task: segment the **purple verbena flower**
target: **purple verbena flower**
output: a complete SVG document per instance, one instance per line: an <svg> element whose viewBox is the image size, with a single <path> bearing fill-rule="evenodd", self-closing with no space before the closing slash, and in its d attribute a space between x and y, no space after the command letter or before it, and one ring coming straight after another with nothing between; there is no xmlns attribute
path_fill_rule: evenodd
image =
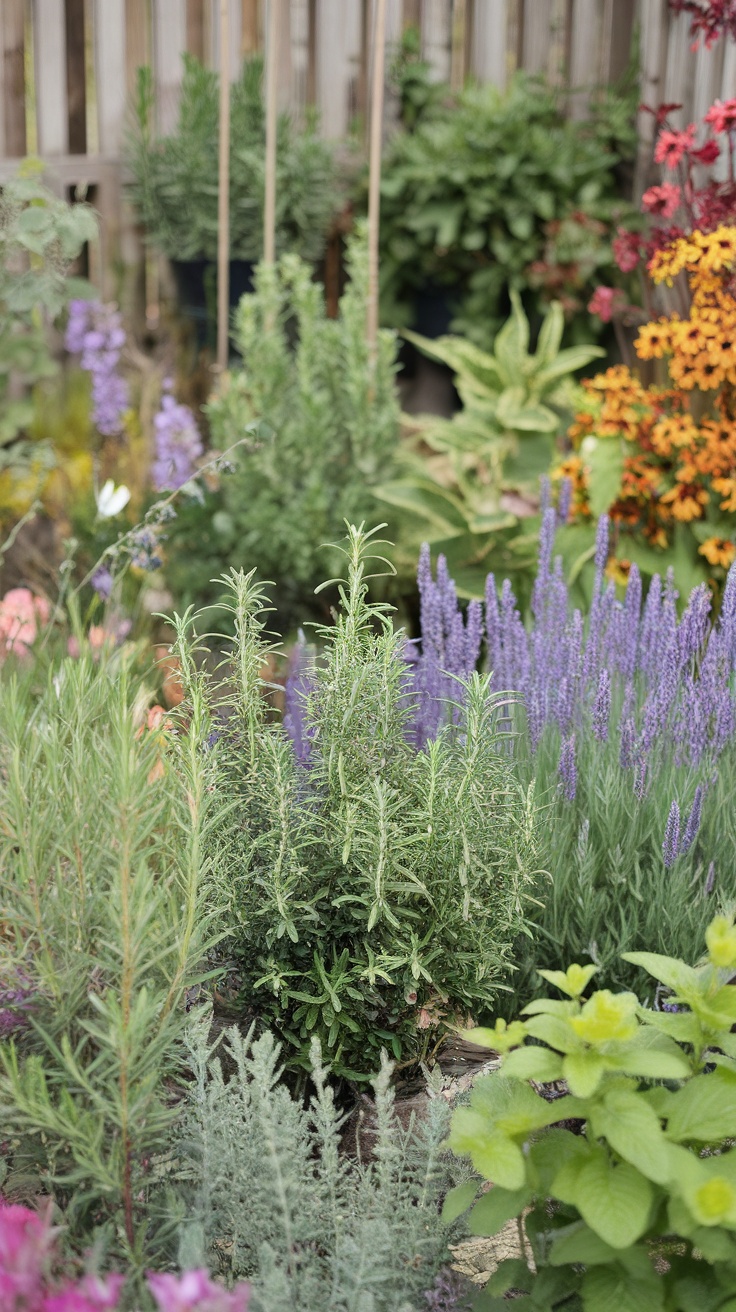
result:
<svg viewBox="0 0 736 1312"><path fill-rule="evenodd" d="M98 301L75 300L70 303L65 342L68 352L81 355L81 367L90 373L92 382L92 418L100 433L106 436L117 436L122 430L123 415L129 404L127 384L117 371L126 338L121 316L113 305L105 305Z"/></svg>
<svg viewBox="0 0 736 1312"><path fill-rule="evenodd" d="M156 491L177 490L191 479L196 470L196 463L203 451L203 444L192 410L185 405L177 403L169 392L165 391L161 398L160 408L154 419L155 441L154 459L151 468L151 481Z"/></svg>
<svg viewBox="0 0 736 1312"><path fill-rule="evenodd" d="M112 593L114 580L111 571L105 566L100 566L91 577L90 582L92 587L100 599L104 600L108 600Z"/></svg>
<svg viewBox="0 0 736 1312"><path fill-rule="evenodd" d="M699 784L696 789L691 809L689 813L681 834L679 848L680 854L685 854L689 851L696 839L700 826L702 814L702 807L704 792L703 786Z"/></svg>

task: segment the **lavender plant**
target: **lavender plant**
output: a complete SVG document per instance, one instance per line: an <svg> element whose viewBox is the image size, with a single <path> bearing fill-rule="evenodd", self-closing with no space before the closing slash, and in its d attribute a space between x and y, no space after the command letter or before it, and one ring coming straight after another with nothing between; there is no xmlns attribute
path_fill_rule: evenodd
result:
<svg viewBox="0 0 736 1312"><path fill-rule="evenodd" d="M376 1067L382 1046L401 1060L415 1060L434 1043L443 1026L490 1004L508 971L510 944L522 925L525 888L534 864L535 813L531 796L515 782L510 761L497 749L497 706L486 677L473 674L464 688L457 724L416 752L407 738L411 706L401 654L405 637L393 631L389 606L369 602L366 588L374 536L350 527L347 548L347 579L337 582L342 603L335 625L319 630L325 655L313 668L302 704L302 764L282 726L268 722L261 673L268 655L263 589L241 572L224 578L236 636L225 680L198 673L192 649L195 615L177 616L177 651L188 698L202 685L219 725L216 792L234 805L227 840L231 854L219 887L241 976L243 1003L282 1039L290 1064L305 1065L311 1036L316 1035L337 1074L366 1078Z"/></svg>
<svg viewBox="0 0 736 1312"><path fill-rule="evenodd" d="M535 891L540 903L534 928L546 959L561 967L573 954L583 954L621 987L634 983L631 965L616 963L621 949L687 952L714 912L714 902L735 897L736 831L727 802L733 786L736 703L733 678L736 659L736 571L729 574L718 622L712 623L710 594L705 586L694 589L680 618L672 576L653 578L645 598L638 569L633 564L623 600L604 574L609 542L607 519L599 520L592 602L587 617L571 605L560 558L554 559L555 529L563 508L544 512L530 624L524 624L508 579L499 588L491 575L486 588L484 633L491 689L518 694L507 706L508 747L523 787L535 780L538 798L549 808L541 830L540 863L548 874ZM440 559L435 583L426 551L420 561L422 645L411 679L420 704L414 723L420 740L448 719L448 673L472 663L481 619L470 608L464 625L445 565ZM522 957L530 971L538 950L521 944Z"/></svg>
<svg viewBox="0 0 736 1312"><path fill-rule="evenodd" d="M169 1082L179 1067L187 990L197 979L214 938L203 891L215 853L202 853L216 820L208 759L201 746L211 731L204 706L195 700L175 773L162 754L161 734L148 731L144 716L150 696L133 677L127 652L104 649L54 664L38 688L39 671L31 666L0 678L0 866L2 873L0 956L0 1121L9 1157L5 1189L52 1193L64 1213L71 1243L87 1243L95 1226L106 1233L108 1247L138 1272L156 1248L145 1206L150 1158L165 1145L175 1114Z"/></svg>

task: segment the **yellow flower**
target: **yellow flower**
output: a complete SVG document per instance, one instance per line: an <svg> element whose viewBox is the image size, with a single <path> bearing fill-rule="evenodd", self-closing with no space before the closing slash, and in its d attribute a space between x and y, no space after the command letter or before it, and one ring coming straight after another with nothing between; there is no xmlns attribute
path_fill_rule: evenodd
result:
<svg viewBox="0 0 736 1312"><path fill-rule="evenodd" d="M634 994L619 994L615 995L608 990L599 990L585 1003L579 1016L569 1018L569 1023L581 1039L591 1044L596 1045L613 1041L624 1041L631 1038L636 1032L638 1025L636 1017L637 1000Z"/></svg>
<svg viewBox="0 0 736 1312"><path fill-rule="evenodd" d="M730 1181L723 1176L715 1176L697 1188L691 1199L692 1210L697 1219L704 1225L717 1225L724 1221L732 1220L736 1211L736 1191Z"/></svg>
<svg viewBox="0 0 736 1312"><path fill-rule="evenodd" d="M635 350L640 359L645 360L653 358L661 358L672 349L672 343L671 322L665 318L660 318L659 322L651 322L642 326L634 343Z"/></svg>
<svg viewBox="0 0 736 1312"><path fill-rule="evenodd" d="M695 484L680 481L677 486L666 493L660 499L661 503L670 507L673 517L681 522L690 522L701 517L703 512L703 508L709 499L708 492L703 488Z"/></svg>
<svg viewBox="0 0 736 1312"><path fill-rule="evenodd" d="M705 938L709 957L712 964L720 968L730 968L736 965L736 928L732 919L720 914L713 919L706 930Z"/></svg>
<svg viewBox="0 0 736 1312"><path fill-rule="evenodd" d="M736 557L736 545L730 540L714 536L706 540L699 548L699 554L702 554L711 565L718 566L728 569L731 564Z"/></svg>

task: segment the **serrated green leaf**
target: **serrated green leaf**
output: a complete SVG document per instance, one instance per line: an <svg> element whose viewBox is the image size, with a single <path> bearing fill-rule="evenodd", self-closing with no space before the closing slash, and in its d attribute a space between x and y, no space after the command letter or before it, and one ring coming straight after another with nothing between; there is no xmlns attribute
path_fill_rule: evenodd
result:
<svg viewBox="0 0 736 1312"><path fill-rule="evenodd" d="M597 1138L606 1138L613 1149L624 1159L637 1167L644 1175L660 1184L666 1183L670 1177L671 1165L667 1142L663 1134L659 1119L655 1112L639 1094L625 1089L612 1089L605 1093L601 1106L591 1108L590 1123Z"/></svg>

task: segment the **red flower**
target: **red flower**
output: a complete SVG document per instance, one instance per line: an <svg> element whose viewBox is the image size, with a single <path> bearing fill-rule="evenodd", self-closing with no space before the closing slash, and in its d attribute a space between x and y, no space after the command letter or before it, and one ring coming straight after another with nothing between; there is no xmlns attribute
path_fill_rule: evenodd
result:
<svg viewBox="0 0 736 1312"><path fill-rule="evenodd" d="M711 125L716 133L725 133L736 129L736 98L723 102L717 99L705 115L705 121Z"/></svg>
<svg viewBox="0 0 736 1312"><path fill-rule="evenodd" d="M668 117L670 113L682 108L682 104L671 102L660 104L656 109L643 103L639 105L639 110L651 114L655 117L657 125L661 126Z"/></svg>
<svg viewBox="0 0 736 1312"><path fill-rule="evenodd" d="M665 218L670 218L676 211L680 203L681 193L679 186L669 183L663 183L662 185L650 187L642 196L642 204L644 209L655 215L659 215Z"/></svg>
<svg viewBox="0 0 736 1312"><path fill-rule="evenodd" d="M619 228L617 234L612 243L613 254L619 269L625 273L633 271L640 262L640 239L638 234L630 232L623 228Z"/></svg>
<svg viewBox="0 0 736 1312"><path fill-rule="evenodd" d="M709 165L713 164L720 154L720 148L717 142L712 140L705 142L703 146L690 152L691 159L705 165Z"/></svg>
<svg viewBox="0 0 736 1312"><path fill-rule="evenodd" d="M670 169L676 168L683 156L691 150L694 144L696 125L692 123L682 131L676 131L664 130L660 133L655 150L654 157L656 162L663 163Z"/></svg>
<svg viewBox="0 0 736 1312"><path fill-rule="evenodd" d="M603 323L608 323L616 312L624 308L625 298L620 289L603 286L598 286L587 306L588 312L593 315L597 315Z"/></svg>

